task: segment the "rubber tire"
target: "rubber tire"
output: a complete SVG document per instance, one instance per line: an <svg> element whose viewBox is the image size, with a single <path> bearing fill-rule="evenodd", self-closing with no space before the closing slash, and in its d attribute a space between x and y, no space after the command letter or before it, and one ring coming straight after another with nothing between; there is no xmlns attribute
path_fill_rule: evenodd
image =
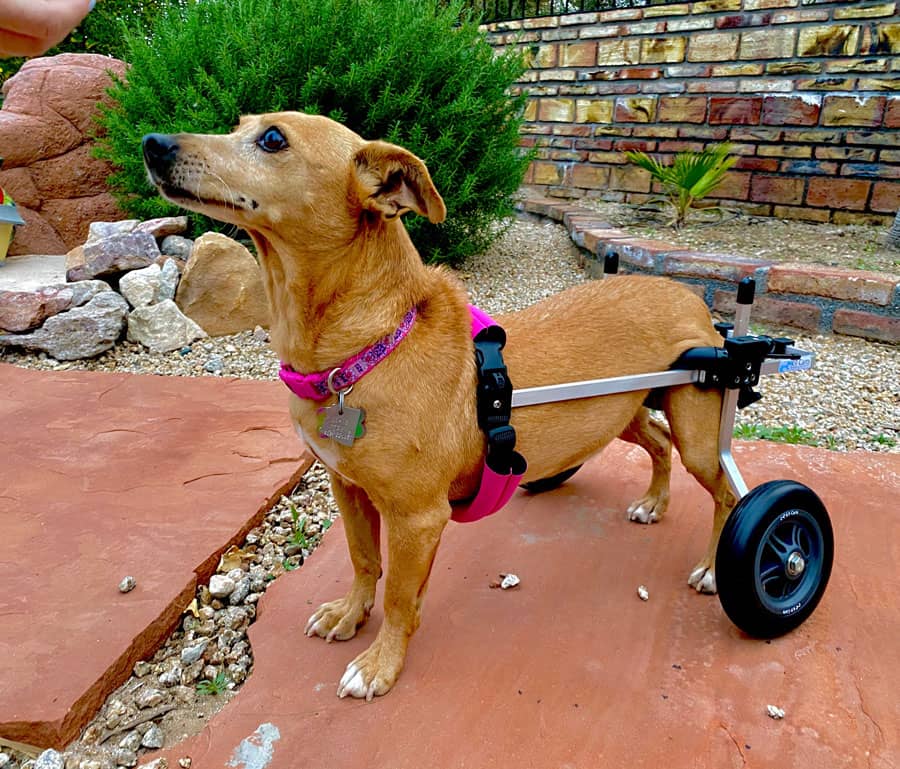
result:
<svg viewBox="0 0 900 769"><path fill-rule="evenodd" d="M574 475L583 465L579 465L568 469L549 477L536 480L521 484L521 487L530 493L535 494L546 492L557 488Z"/></svg>
<svg viewBox="0 0 900 769"><path fill-rule="evenodd" d="M834 552L833 530L825 506L813 491L799 482L782 480L769 482L753 489L738 503L725 523L717 548L715 569L718 592L723 609L734 624L750 636L767 639L784 635L802 624L814 611L826 589L832 568ZM777 599L767 593L761 583L763 569L760 561L766 553L771 569L774 551L765 544L779 527L783 533L791 529L793 542L798 531L804 535L809 551L805 568L792 588L785 571L778 571L770 577L779 580L790 589L786 595Z"/></svg>

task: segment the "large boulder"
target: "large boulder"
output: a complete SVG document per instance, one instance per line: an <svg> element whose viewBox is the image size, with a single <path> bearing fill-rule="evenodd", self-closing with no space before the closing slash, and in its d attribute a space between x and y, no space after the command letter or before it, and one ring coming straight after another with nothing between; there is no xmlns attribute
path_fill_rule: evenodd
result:
<svg viewBox="0 0 900 769"><path fill-rule="evenodd" d="M113 347L123 331L128 305L125 299L113 291L101 291L86 304L50 317L41 328L27 334L0 334L0 345L22 347L29 350L42 351L61 361L93 357Z"/></svg>
<svg viewBox="0 0 900 769"><path fill-rule="evenodd" d="M138 307L129 314L127 337L129 341L140 343L155 352L167 352L176 350L189 345L198 339L208 336L204 330L180 311L173 300L165 300L157 304Z"/></svg>
<svg viewBox="0 0 900 769"><path fill-rule="evenodd" d="M106 179L112 171L112 165L92 157L91 148L98 102L108 99L106 92L114 77L124 78L127 66L119 60L95 54L62 54L57 56L32 59L2 85L3 101L0 116L0 152L4 157L4 168L0 172L0 186L8 189L18 204L26 224L18 227L9 251L11 255L34 253L63 253L84 241L91 220L121 218L121 213L106 188Z"/></svg>
<svg viewBox="0 0 900 769"><path fill-rule="evenodd" d="M196 240L190 257L183 271L176 295L176 302L184 313L195 321L211 336L227 335L253 329L258 326L269 327L269 309L259 266L248 250L234 240L217 233L207 233Z"/></svg>

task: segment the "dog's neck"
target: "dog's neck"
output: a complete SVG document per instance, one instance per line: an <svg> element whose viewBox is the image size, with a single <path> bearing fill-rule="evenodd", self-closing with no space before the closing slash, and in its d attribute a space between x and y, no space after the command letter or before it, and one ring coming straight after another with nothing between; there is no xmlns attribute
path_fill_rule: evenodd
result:
<svg viewBox="0 0 900 769"><path fill-rule="evenodd" d="M273 235L252 234L260 256L272 319L270 333L272 346L281 359L297 371L309 373L337 366L360 350L394 330L411 307L418 305L428 296L435 272L424 266L399 218L391 221L380 220L363 225L343 244L332 244L326 249L317 250L288 245Z"/></svg>

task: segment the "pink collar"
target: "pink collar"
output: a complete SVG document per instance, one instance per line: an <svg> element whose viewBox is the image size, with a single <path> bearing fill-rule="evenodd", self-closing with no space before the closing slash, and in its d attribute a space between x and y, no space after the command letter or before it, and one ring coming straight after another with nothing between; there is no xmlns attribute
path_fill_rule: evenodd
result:
<svg viewBox="0 0 900 769"><path fill-rule="evenodd" d="M329 370L308 374L302 374L294 370L287 364L282 361L279 372L279 377L295 395L302 398L318 401L324 400L338 391L348 389L383 360L400 344L412 327L417 316L417 310L414 306L404 317L399 327L379 341L365 348L339 366Z"/></svg>

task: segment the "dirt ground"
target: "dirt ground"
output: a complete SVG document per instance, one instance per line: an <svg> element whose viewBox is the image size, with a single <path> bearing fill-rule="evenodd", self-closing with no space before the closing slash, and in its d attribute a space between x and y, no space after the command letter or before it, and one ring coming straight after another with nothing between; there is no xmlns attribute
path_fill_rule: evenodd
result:
<svg viewBox="0 0 900 769"><path fill-rule="evenodd" d="M887 247L884 242L889 228L867 225L851 225L823 224L748 215L737 211L695 211L689 219L687 226L677 231L667 224L667 217L656 210L623 204L583 199L580 204L600 212L612 226L624 228L632 235L671 242L691 249L784 262L809 262L835 267L900 274L900 250Z"/></svg>

